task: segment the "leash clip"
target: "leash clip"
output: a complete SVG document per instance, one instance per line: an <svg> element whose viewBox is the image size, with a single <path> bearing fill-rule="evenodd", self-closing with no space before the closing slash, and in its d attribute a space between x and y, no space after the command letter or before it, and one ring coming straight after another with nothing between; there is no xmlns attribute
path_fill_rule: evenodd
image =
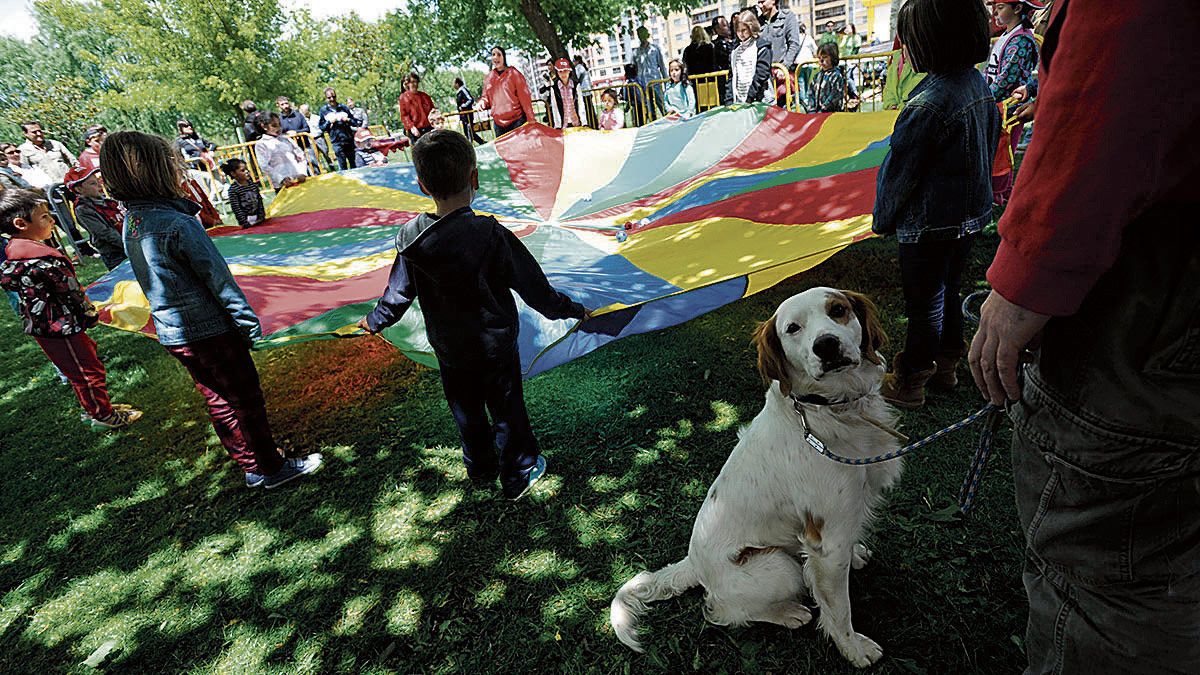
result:
<svg viewBox="0 0 1200 675"><path fill-rule="evenodd" d="M801 423L804 440L817 452L823 455L827 455L827 449L824 443L811 432L803 405L797 400L793 399L794 410L798 413Z"/></svg>

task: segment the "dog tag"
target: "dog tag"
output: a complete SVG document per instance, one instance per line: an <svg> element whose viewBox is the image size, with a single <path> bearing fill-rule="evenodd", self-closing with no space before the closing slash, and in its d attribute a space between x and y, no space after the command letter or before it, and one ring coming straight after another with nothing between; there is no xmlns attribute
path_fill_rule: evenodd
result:
<svg viewBox="0 0 1200 675"><path fill-rule="evenodd" d="M826 445L810 431L805 412L803 407L797 401L793 406L800 418L805 441L815 450L822 455L826 454Z"/></svg>
<svg viewBox="0 0 1200 675"><path fill-rule="evenodd" d="M819 453L824 455L826 452L826 448L823 442L810 432L805 432L805 441L815 450Z"/></svg>

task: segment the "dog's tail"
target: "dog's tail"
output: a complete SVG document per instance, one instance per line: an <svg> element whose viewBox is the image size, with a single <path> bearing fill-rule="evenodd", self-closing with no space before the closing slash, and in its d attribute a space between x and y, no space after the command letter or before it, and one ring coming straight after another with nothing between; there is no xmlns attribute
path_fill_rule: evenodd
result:
<svg viewBox="0 0 1200 675"><path fill-rule="evenodd" d="M640 572L622 586L610 604L610 621L615 633L622 643L639 653L643 650L638 640L637 629L638 617L648 609L646 603L672 598L699 584L700 580L689 558L685 556L683 560L667 566L656 572Z"/></svg>

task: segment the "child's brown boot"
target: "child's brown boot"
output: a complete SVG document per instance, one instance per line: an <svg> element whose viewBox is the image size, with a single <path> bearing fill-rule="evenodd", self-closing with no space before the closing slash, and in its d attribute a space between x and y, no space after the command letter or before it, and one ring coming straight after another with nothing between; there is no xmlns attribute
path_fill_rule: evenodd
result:
<svg viewBox="0 0 1200 675"><path fill-rule="evenodd" d="M936 365L931 363L921 370L908 370L904 361L904 352L895 355L892 365L892 371L884 375L881 387L881 395L890 403L905 410L914 410L923 406L925 402L924 387L937 370Z"/></svg>
<svg viewBox="0 0 1200 675"><path fill-rule="evenodd" d="M936 371L933 377L929 380L928 385L931 389L938 391L950 391L958 385L956 370L959 363L968 350L968 346L965 342L957 349L944 351L935 356Z"/></svg>

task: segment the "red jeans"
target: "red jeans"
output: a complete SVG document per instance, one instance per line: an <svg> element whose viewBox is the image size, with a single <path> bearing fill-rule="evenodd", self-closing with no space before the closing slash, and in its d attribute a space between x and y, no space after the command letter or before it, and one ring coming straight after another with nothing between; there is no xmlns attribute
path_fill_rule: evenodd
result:
<svg viewBox="0 0 1200 675"><path fill-rule="evenodd" d="M223 446L244 472L270 475L281 469L284 464L270 430L258 374L243 337L231 332L189 344L165 347L190 373L198 390L205 399L213 426Z"/></svg>
<svg viewBox="0 0 1200 675"><path fill-rule="evenodd" d="M83 332L65 337L34 337L47 356L70 382L83 408L91 417L99 419L109 417L113 413L106 384L106 372L103 364L96 353L95 342Z"/></svg>

